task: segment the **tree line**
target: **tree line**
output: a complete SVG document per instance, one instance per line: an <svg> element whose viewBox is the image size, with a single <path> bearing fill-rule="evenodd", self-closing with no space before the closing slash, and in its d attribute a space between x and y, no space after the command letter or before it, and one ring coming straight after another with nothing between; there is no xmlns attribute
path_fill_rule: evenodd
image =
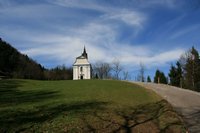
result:
<svg viewBox="0 0 200 133"><path fill-rule="evenodd" d="M169 72L167 76L163 72L158 69L156 70L155 75L152 82L150 76L147 76L147 78L145 78L145 67L143 63L140 63L139 73L136 78L135 80L137 81L146 82L150 82L168 84L182 88L190 89L196 91L200 91L200 59L198 51L193 47L187 51L182 55L180 57L176 63L171 65ZM129 71L124 71L123 67L121 65L119 60L115 60L111 63L102 62L98 62L92 66L93 70L93 78L106 79L120 79L125 80L129 79L130 81L130 76L128 72Z"/></svg>
<svg viewBox="0 0 200 133"><path fill-rule="evenodd" d="M182 54L176 63L171 65L168 75L168 77L162 72L160 70L156 70L154 78L154 83L158 83L169 84L173 86L174 86L200 92L200 59L199 52L193 47L187 51L183 54ZM151 82L151 80L149 76L147 82Z"/></svg>
<svg viewBox="0 0 200 133"><path fill-rule="evenodd" d="M114 79L119 80L121 79L120 74L121 73L123 72L124 77L122 78L127 79L128 77L128 72L123 71L123 68L119 60L118 59L114 59L112 63L102 62L101 61L97 62L93 65L92 66L92 77L95 79Z"/></svg>
<svg viewBox="0 0 200 133"><path fill-rule="evenodd" d="M170 71L169 73L170 83L171 85L179 87L184 88L190 89L196 91L200 91L200 59L198 51L193 47L191 49L184 53L176 63L176 65L171 65Z"/></svg>
<svg viewBox="0 0 200 133"><path fill-rule="evenodd" d="M47 69L35 61L30 58L26 55L21 54L18 50L14 48L8 43L4 41L0 38L0 78L11 78L30 79L49 80L68 79L72 79L72 68L70 67L68 68L63 65L64 66L59 66L52 69Z"/></svg>

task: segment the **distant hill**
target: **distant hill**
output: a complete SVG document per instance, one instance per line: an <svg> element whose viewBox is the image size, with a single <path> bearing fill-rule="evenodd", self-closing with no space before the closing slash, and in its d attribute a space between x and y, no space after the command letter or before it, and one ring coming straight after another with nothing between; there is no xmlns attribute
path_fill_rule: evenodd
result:
<svg viewBox="0 0 200 133"><path fill-rule="evenodd" d="M39 64L35 61L30 58L26 55L22 54L8 43L0 39L0 75L1 75L12 78L17 78L36 79L44 79L44 68Z"/></svg>

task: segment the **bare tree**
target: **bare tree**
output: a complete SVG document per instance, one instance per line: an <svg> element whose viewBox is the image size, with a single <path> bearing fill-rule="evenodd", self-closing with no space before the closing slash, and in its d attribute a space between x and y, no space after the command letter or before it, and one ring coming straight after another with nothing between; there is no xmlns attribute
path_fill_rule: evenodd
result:
<svg viewBox="0 0 200 133"><path fill-rule="evenodd" d="M103 77L104 78L109 78L110 76L111 67L109 63L104 63L102 64L103 70L103 74L104 72Z"/></svg>
<svg viewBox="0 0 200 133"><path fill-rule="evenodd" d="M94 75L98 75L98 78L102 79L103 77L103 71L101 67L101 63L100 62L96 62L93 66L93 73Z"/></svg>
<svg viewBox="0 0 200 133"><path fill-rule="evenodd" d="M130 76L128 71L123 71L123 80L126 80L130 79Z"/></svg>
<svg viewBox="0 0 200 133"><path fill-rule="evenodd" d="M141 61L140 64L139 75L138 76L140 81L143 82L145 81L145 76L144 75L145 71L145 67L143 63Z"/></svg>
<svg viewBox="0 0 200 133"><path fill-rule="evenodd" d="M110 77L110 75L111 67L109 63L103 62L96 62L94 66L93 65L93 70L94 72L92 73L96 75L97 74L100 79L106 79Z"/></svg>
<svg viewBox="0 0 200 133"><path fill-rule="evenodd" d="M121 65L119 60L118 59L114 59L114 61L112 63L112 69L114 73L114 78L118 80L119 80L119 75L120 73L123 69Z"/></svg>
<svg viewBox="0 0 200 133"><path fill-rule="evenodd" d="M190 58L191 55L189 50L187 51L181 55L178 61L183 69L184 67L185 69L185 65L187 64L187 59Z"/></svg>

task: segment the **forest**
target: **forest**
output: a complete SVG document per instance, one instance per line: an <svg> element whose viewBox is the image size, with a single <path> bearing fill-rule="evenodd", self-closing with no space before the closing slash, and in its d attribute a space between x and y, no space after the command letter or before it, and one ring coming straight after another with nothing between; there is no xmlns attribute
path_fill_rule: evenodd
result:
<svg viewBox="0 0 200 133"><path fill-rule="evenodd" d="M44 68L43 66L27 56L28 55L21 54L18 50L14 48L8 43L7 42L0 39L0 78L10 78L29 79L48 80L68 80L72 79L73 74L72 73L72 69L70 66L69 68L63 65L62 66L58 66L54 68L50 69Z"/></svg>

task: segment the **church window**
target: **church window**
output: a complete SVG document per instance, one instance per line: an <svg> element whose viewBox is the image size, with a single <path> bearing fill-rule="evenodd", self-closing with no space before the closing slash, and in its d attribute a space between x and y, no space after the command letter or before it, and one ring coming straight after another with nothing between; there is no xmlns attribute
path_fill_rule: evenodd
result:
<svg viewBox="0 0 200 133"><path fill-rule="evenodd" d="M83 71L83 67L81 65L80 69L81 73Z"/></svg>

